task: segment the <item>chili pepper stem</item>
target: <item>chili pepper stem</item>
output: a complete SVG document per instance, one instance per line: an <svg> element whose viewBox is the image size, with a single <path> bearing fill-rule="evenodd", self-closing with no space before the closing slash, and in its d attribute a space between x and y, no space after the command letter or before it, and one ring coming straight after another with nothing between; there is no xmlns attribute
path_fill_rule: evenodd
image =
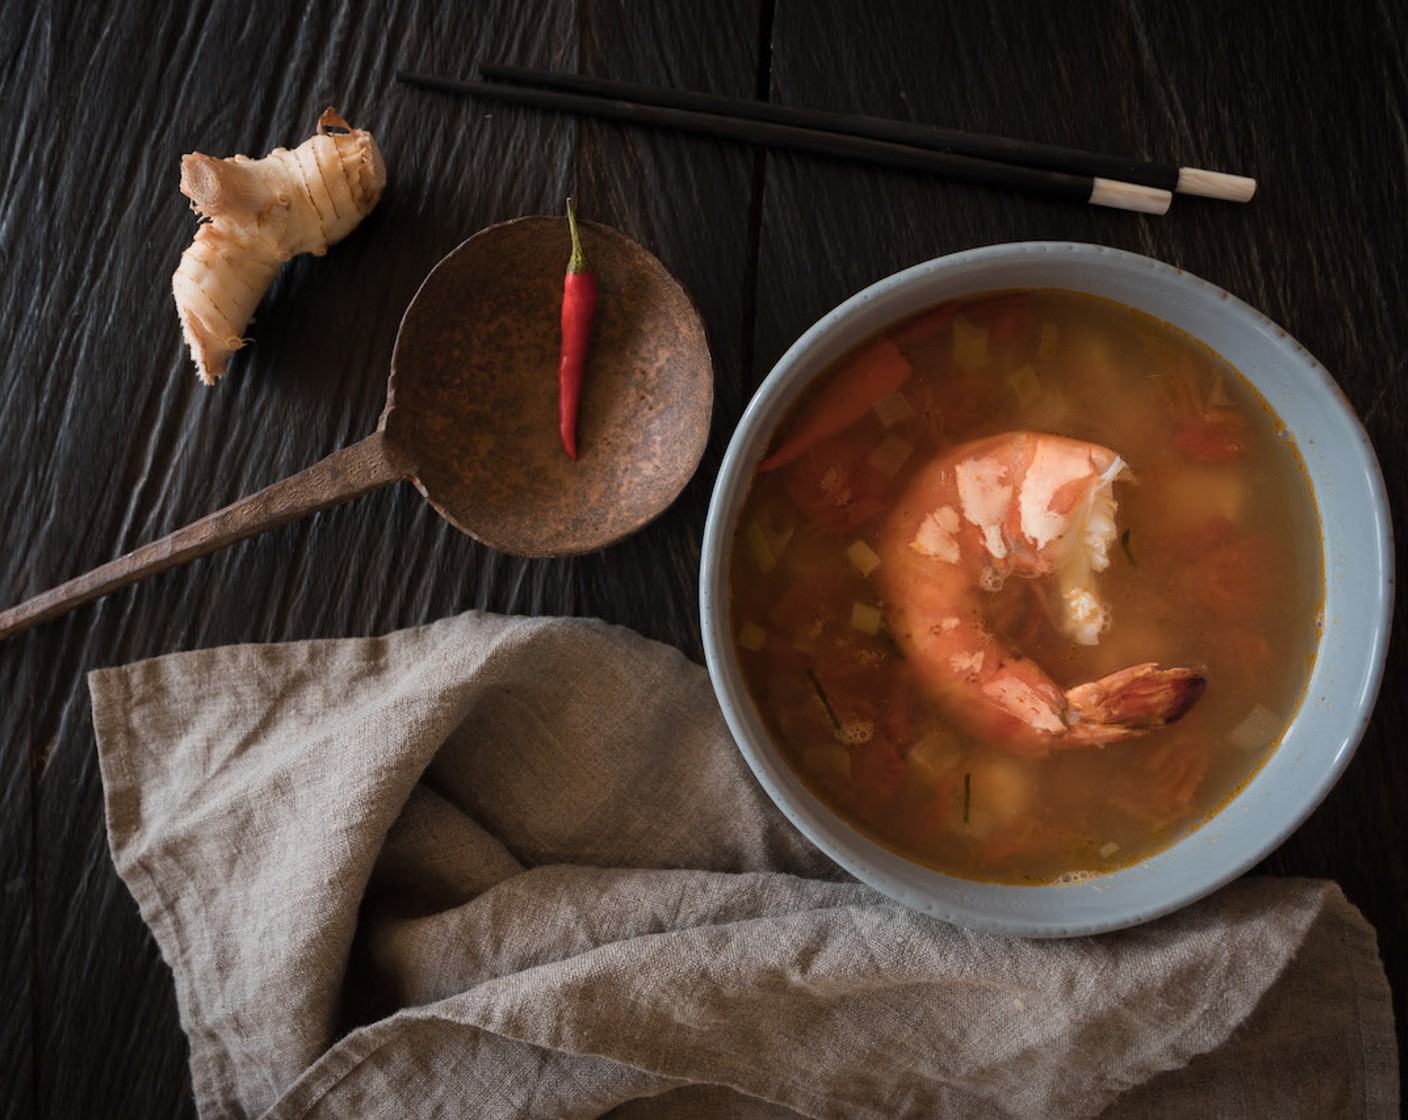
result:
<svg viewBox="0 0 1408 1120"><path fill-rule="evenodd" d="M589 273L590 269L582 247L576 220L575 200L568 196L566 204L572 250L567 269L568 274Z"/></svg>

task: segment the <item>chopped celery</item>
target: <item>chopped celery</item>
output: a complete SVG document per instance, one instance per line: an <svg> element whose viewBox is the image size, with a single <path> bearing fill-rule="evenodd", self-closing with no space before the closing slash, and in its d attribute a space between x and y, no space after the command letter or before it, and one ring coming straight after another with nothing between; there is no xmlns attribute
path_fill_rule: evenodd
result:
<svg viewBox="0 0 1408 1120"><path fill-rule="evenodd" d="M880 557L875 552L864 540L856 539L846 550L845 554L852 567L863 577L868 577L880 564Z"/></svg>
<svg viewBox="0 0 1408 1120"><path fill-rule="evenodd" d="M737 641L740 648L756 651L762 649L766 641L767 634L763 627L752 621L747 621L741 629Z"/></svg>
<svg viewBox="0 0 1408 1120"><path fill-rule="evenodd" d="M916 413L907 398L899 391L878 399L872 407L884 427L889 428L901 423L913 417Z"/></svg>
<svg viewBox="0 0 1408 1120"><path fill-rule="evenodd" d="M961 752L955 741L937 730L926 733L909 751L906 757L906 763L914 777L925 784L936 784L956 767L961 759Z"/></svg>
<svg viewBox="0 0 1408 1120"><path fill-rule="evenodd" d="M852 606L851 619L851 624L854 629L872 635L877 635L880 631L882 620L882 613L879 608L872 605L860 602L854 602Z"/></svg>
<svg viewBox="0 0 1408 1120"><path fill-rule="evenodd" d="M765 573L770 572L777 567L777 558L773 552L766 533L759 522L755 520L749 524L746 535L749 547L755 562L760 570Z"/></svg>
<svg viewBox="0 0 1408 1120"><path fill-rule="evenodd" d="M960 315L953 320L953 359L958 366L967 369L978 369L987 365L989 358L988 348L989 333L987 328L972 323Z"/></svg>
<svg viewBox="0 0 1408 1120"><path fill-rule="evenodd" d="M868 458L869 464L887 476L893 478L898 474L913 451L913 444L898 436L892 434L887 436L873 449Z"/></svg>
<svg viewBox="0 0 1408 1120"><path fill-rule="evenodd" d="M760 570L766 574L774 569L795 532L795 522L791 519L780 518L764 509L750 521L746 534L749 548Z"/></svg>
<svg viewBox="0 0 1408 1120"><path fill-rule="evenodd" d="M1276 739L1281 727L1281 722L1277 716L1264 706L1257 704L1229 734L1229 741L1238 748L1245 751L1261 750L1271 745Z"/></svg>

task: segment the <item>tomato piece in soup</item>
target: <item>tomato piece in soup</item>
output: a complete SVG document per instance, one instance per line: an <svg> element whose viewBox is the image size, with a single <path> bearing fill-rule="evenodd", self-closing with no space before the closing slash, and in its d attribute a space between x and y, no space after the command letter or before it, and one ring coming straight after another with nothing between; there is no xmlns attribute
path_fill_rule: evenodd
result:
<svg viewBox="0 0 1408 1120"><path fill-rule="evenodd" d="M1245 533L1227 519L1213 519L1189 535L1178 549L1187 556L1180 575L1181 588L1186 599L1225 619L1240 623L1252 622L1280 597L1282 590L1276 545L1266 533Z"/></svg>
<svg viewBox="0 0 1408 1120"><path fill-rule="evenodd" d="M837 531L853 529L876 517L887 508L891 479L870 461L874 446L853 437L837 437L819 444L807 451L792 469L787 486L789 497L804 516L823 527Z"/></svg>

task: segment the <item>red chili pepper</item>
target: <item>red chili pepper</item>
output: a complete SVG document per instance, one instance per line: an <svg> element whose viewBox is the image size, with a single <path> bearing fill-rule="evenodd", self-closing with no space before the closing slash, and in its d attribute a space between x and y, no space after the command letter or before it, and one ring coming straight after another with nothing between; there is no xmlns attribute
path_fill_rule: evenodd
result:
<svg viewBox="0 0 1408 1120"><path fill-rule="evenodd" d="M570 197L567 201L567 211L572 247L572 252L566 271L561 316L561 343L558 378L559 388L559 428L564 449L573 460L577 459L577 417L585 364L585 358L597 303L597 282L583 251L576 222L574 202Z"/></svg>

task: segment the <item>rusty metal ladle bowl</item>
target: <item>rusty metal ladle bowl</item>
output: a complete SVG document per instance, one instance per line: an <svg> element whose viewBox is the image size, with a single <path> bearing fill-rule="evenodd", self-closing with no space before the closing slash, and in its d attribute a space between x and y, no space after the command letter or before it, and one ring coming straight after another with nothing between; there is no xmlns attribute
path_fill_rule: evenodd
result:
<svg viewBox="0 0 1408 1120"><path fill-rule="evenodd" d="M712 367L703 324L687 293L652 254L616 230L579 222L587 258L597 275L600 294L582 394L577 462L566 456L558 437L556 376L563 275L570 251L567 222L556 217L525 217L489 227L458 246L431 271L404 315L394 347L386 407L374 433L293 476L1 613L0 639L20 632L133 582L393 483L411 481L450 524L488 546L522 557L564 556L599 551L641 528L671 505L696 469L706 444L712 407Z"/></svg>

